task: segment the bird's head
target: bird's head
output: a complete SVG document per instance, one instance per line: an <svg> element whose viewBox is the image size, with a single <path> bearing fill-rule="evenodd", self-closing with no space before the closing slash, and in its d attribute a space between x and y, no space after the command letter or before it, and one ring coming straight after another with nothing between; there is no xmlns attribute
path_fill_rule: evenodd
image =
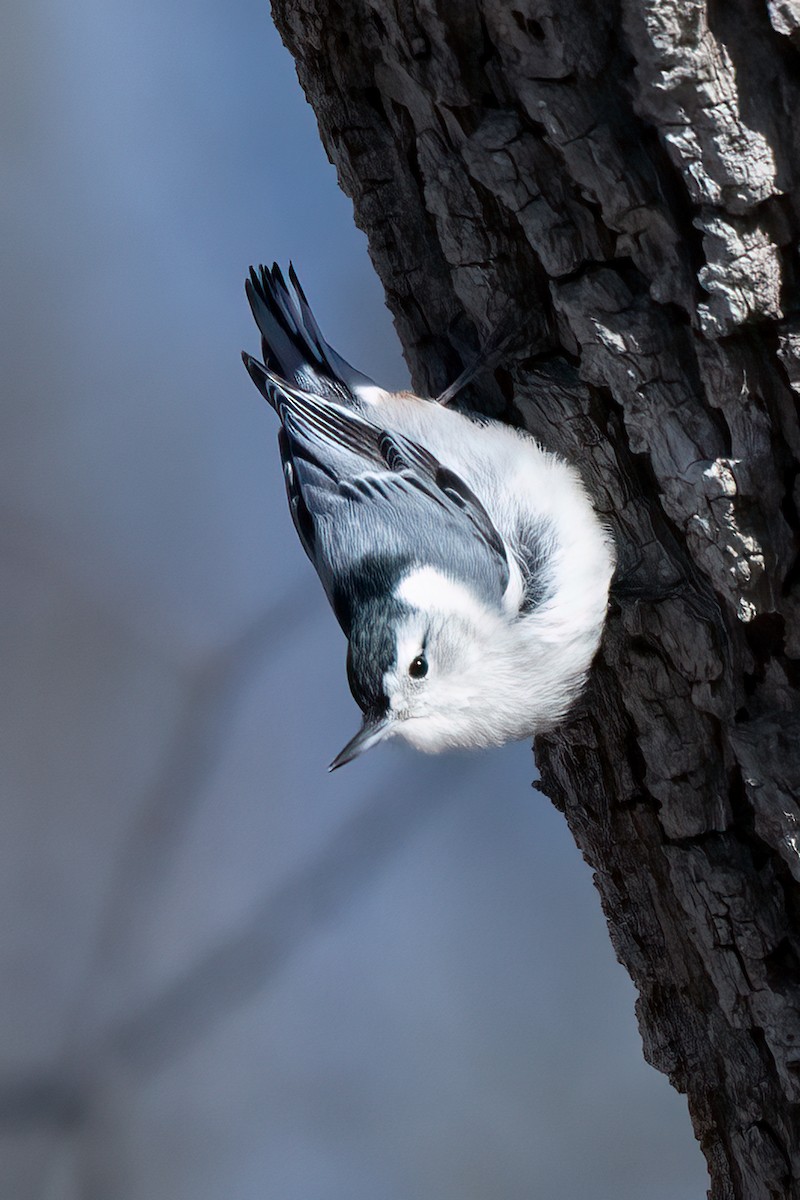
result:
<svg viewBox="0 0 800 1200"><path fill-rule="evenodd" d="M351 690L364 715L362 727L331 764L331 770L343 765L378 743L397 735L422 751L436 752L451 746L488 745L498 741L497 701L505 686L503 656L497 653L508 620L479 601L465 585L450 580L432 568L422 568L407 576L390 595L363 607L355 616L350 630L347 670Z"/></svg>

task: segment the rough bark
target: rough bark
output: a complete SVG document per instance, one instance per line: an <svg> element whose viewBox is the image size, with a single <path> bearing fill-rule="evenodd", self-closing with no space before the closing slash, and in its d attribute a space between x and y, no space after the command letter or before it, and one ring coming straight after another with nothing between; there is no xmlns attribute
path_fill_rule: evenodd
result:
<svg viewBox="0 0 800 1200"><path fill-rule="evenodd" d="M419 391L431 394L447 385L496 322L510 314L522 325L517 347L469 395L471 404L522 423L546 444L577 461L619 540L623 584L585 700L564 727L535 746L545 790L562 809L595 876L615 947L639 990L638 1015L647 1058L685 1092L711 1172L713 1198L800 1197L800 949L797 920L800 873L800 725L797 690L800 650L800 562L797 558L800 360L797 272L800 147L800 4L792 0L477 0L475 4L442 0L274 0L275 15L380 275Z"/></svg>

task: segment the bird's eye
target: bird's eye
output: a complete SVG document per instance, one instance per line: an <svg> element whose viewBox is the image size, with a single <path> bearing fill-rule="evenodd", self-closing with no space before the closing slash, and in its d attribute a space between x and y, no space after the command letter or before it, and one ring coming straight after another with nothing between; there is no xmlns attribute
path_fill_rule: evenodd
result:
<svg viewBox="0 0 800 1200"><path fill-rule="evenodd" d="M422 678L427 674L428 668L428 663L426 659L423 655L419 655L412 660L407 671L412 678Z"/></svg>

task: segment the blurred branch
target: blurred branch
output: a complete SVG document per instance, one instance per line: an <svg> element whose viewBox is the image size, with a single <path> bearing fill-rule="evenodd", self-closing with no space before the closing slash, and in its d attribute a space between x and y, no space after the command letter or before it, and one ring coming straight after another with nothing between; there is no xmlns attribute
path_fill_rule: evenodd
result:
<svg viewBox="0 0 800 1200"><path fill-rule="evenodd" d="M250 677L261 670L279 631L281 639L294 635L309 611L306 587L294 591L252 623L239 637L199 667L189 685L181 721L153 786L142 805L119 862L86 985L64 1048L65 1077L85 1076L99 1060L111 1056L142 1069L152 1068L196 1042L225 1014L270 983L310 936L340 915L425 819L458 792L458 780L468 769L467 761L449 769L452 786L430 794L410 796L401 788L370 803L335 832L320 854L256 903L247 920L137 1012L99 1036L92 1027L99 1017L93 998L99 981L129 949L131 931L136 928L143 902L163 880L196 809L198 798L226 743L237 702Z"/></svg>
<svg viewBox="0 0 800 1200"><path fill-rule="evenodd" d="M296 587L264 612L225 647L208 658L190 676L181 718L162 766L137 815L117 867L98 934L94 955L86 976L86 984L67 1035L67 1046L88 1040L86 1025L97 1017L91 998L101 976L111 971L115 960L124 954L129 945L128 932L136 927L143 899L149 896L166 874L197 807L200 795L224 749L240 698L248 682L261 671L276 643L294 635L311 611L308 586Z"/></svg>
<svg viewBox="0 0 800 1200"><path fill-rule="evenodd" d="M84 1120L87 1108L85 1091L80 1081L65 1074L44 1074L15 1079L0 1080L0 1131L6 1133L10 1130L28 1130L32 1128L45 1128L71 1132Z"/></svg>
<svg viewBox="0 0 800 1200"><path fill-rule="evenodd" d="M283 885L262 895L244 922L139 1010L104 1033L95 1031L99 1016L94 999L99 981L128 950L144 900L165 876L196 809L197 800L224 747L239 698L250 677L262 669L279 630L282 639L293 634L308 614L307 588L295 590L251 624L240 636L198 668L189 684L181 720L158 776L143 802L119 862L86 984L67 1038L60 1068L36 1078L0 1082L0 1127L37 1126L72 1128L81 1121L91 1094L95 1067L110 1059L140 1070L151 1070L191 1047L232 1010L269 985L306 942L325 926L338 919L428 818L459 793L459 782L469 769L468 759L448 766L448 787L410 795L401 784L371 800L334 833L320 853L294 873Z"/></svg>
<svg viewBox="0 0 800 1200"><path fill-rule="evenodd" d="M459 785L470 769L469 758L448 765L449 787L410 794L400 783L393 794L372 798L333 835L321 852L292 875L282 886L265 894L255 905L245 921L137 1012L117 1024L106 1036L74 1038L70 1053L52 1074L0 1083L0 1129L39 1126L72 1129L82 1121L90 1101L94 1069L100 1062L117 1061L142 1072L157 1069L207 1036L219 1020L270 985L310 938L345 914L356 898L371 884L397 852L404 848L425 820L437 814L460 793Z"/></svg>
<svg viewBox="0 0 800 1200"><path fill-rule="evenodd" d="M405 846L423 822L459 794L458 782L469 770L467 759L450 768L449 786L430 793L409 794L401 785L388 800L384 792L343 824L317 856L256 904L246 922L174 981L161 994L112 1032L104 1048L139 1069L160 1066L164 1060L186 1050L209 1030L219 1018L269 984L313 934L341 916L398 851Z"/></svg>

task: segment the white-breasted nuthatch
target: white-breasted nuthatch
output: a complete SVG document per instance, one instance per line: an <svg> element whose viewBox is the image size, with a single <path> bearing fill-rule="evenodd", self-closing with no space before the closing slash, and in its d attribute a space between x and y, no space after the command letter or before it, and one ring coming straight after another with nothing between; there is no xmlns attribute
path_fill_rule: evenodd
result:
<svg viewBox="0 0 800 1200"><path fill-rule="evenodd" d="M615 558L612 539L595 512L576 469L520 431L477 415L472 417L407 392L386 392L343 360L325 341L290 264L291 294L277 265L251 272L245 289L262 337L263 363L244 353L248 373L281 419L279 442L290 509L300 541L315 568L348 641L347 672L352 693L363 713L362 728L330 765L334 770L385 738L397 735L423 751L494 745L549 730L563 718L582 687L602 634Z"/></svg>

